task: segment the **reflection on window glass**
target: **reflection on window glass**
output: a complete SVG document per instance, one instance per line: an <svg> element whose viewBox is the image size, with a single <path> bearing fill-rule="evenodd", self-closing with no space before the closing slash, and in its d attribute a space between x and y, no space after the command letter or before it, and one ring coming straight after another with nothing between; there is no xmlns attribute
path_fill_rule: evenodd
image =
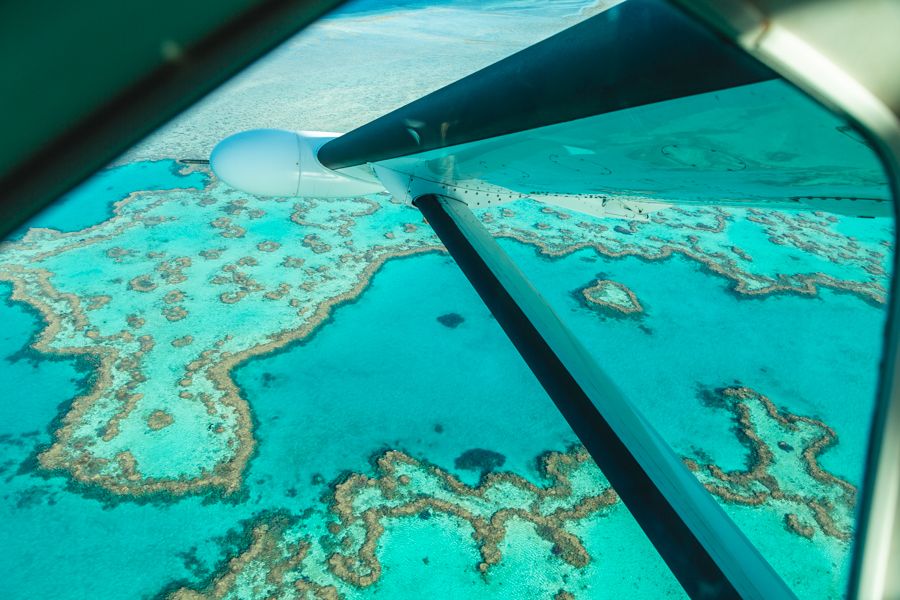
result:
<svg viewBox="0 0 900 600"><path fill-rule="evenodd" d="M811 598L836 597L845 589L855 522L856 497L862 478L878 375L893 250L894 225L886 180L872 151L842 123L782 82L774 81L547 128L539 134L521 134L507 157L498 143L487 160L504 166L490 182L512 182L529 160L566 181L573 193L592 185L593 195L520 200L480 211L481 219L604 369L663 436L798 595ZM457 173L468 168L466 150L455 156ZM579 152L556 150L564 143ZM627 206L648 208L638 214Z"/></svg>
<svg viewBox="0 0 900 600"><path fill-rule="evenodd" d="M0 335L0 536L5 541L3 597L82 598L458 597L463 598L682 597L680 587L415 209L394 202L388 194L332 200L255 198L220 184L201 161L215 142L233 131L254 127L347 129L577 21L593 3L570 1L537 8L521 2L500 2L486 14L482 2L426 3L381 9L373 2L352 5L302 35L35 218L0 247L3 331ZM333 68L334 53L347 53L341 70Z"/></svg>

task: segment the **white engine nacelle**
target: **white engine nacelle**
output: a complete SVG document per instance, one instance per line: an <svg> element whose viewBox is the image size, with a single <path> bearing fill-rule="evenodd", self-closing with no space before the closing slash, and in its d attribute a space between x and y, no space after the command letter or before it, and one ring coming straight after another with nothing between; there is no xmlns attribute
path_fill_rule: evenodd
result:
<svg viewBox="0 0 900 600"><path fill-rule="evenodd" d="M321 165L316 155L320 147L341 134L320 132L294 132L272 129L260 129L241 132L228 137L217 144L210 156L210 166L217 177L232 187L257 196L306 197L349 197L384 191L383 185L373 176L361 169L355 169L354 174L362 177L351 176L331 170Z"/></svg>

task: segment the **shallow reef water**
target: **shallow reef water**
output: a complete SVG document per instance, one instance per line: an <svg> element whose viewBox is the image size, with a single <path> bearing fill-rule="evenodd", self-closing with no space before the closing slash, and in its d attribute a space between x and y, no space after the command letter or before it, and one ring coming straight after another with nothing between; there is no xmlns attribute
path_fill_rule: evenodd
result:
<svg viewBox="0 0 900 600"><path fill-rule="evenodd" d="M7 597L183 598L352 597L551 598L678 597L682 590L479 299L414 210L383 195L334 201L257 199L226 189L206 172L169 162L123 164L108 174L135 188L127 195L116 185L94 186L89 194L112 211L65 231L49 219L0 247L2 290L0 520L5 546L2 590ZM839 597L845 577L879 354L891 229L886 219L860 225L809 213L760 213L735 209L660 212L651 222L604 227L600 222L521 201L482 213L483 221L625 394L646 416L800 596ZM788 246L771 242L784 227Z"/></svg>

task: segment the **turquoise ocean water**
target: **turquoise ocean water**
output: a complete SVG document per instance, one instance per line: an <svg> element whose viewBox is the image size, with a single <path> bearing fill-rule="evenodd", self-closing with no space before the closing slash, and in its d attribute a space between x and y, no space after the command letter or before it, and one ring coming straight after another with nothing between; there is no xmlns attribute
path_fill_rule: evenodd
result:
<svg viewBox="0 0 900 600"><path fill-rule="evenodd" d="M6 597L82 598L139 598L157 595L175 580L196 584L241 543L239 523L263 511L285 509L296 512L318 505L326 484L345 471L367 470L369 458L383 448L401 448L452 470L455 458L468 449L485 448L505 455L505 468L537 480L536 457L547 449L563 450L576 439L451 260L437 253L388 262L359 300L343 307L309 340L240 367L234 377L253 408L259 445L238 501L191 497L173 502L158 499L151 503L115 500L95 490L75 487L64 478L33 470L35 452L50 441L50 433L67 404L90 379L90 367L72 359L41 356L27 346L43 324L39 316L21 304L9 302L10 286L3 286L2 321L7 324L0 349L3 471L0 526L5 544L2 588ZM543 557L512 552L489 588L473 573L474 549L459 541L458 528L435 521L406 523L391 531L383 558L387 574L376 591L390 597L422 592L410 583L427 576L437 591L455 589L459 597L516 597L524 591L523 570L538 569ZM611 552L630 556L626 571L616 562L602 562L606 585L633 587L633 576L650 571L656 576L643 578L648 588L677 594L677 585L620 505L616 536L601 527L591 533ZM137 189L142 173L155 178L159 172L138 164L116 168ZM452 329L437 319L451 312L465 319ZM477 472L456 470L462 479L475 484Z"/></svg>
<svg viewBox="0 0 900 600"><path fill-rule="evenodd" d="M585 249L558 260L539 257L534 249L506 239L502 245L624 393L681 456L709 453L723 470L744 468L749 455L723 410L706 408L702 401L704 391L733 385L747 386L770 397L777 406L798 415L814 417L836 428L840 442L821 456L820 465L857 486L862 479L884 324L884 312L855 296L823 289L815 299L786 294L757 299L732 293L732 283L705 270L700 264L677 255L659 264L635 258L609 259ZM784 536L783 514L730 505L726 510L790 585L803 597L829 597L837 594L849 566L849 555L813 547L799 536ZM646 313L638 320L599 316L579 302L573 291L599 276L626 284L639 298ZM819 560L804 560L819 552ZM760 255L765 248L749 248Z"/></svg>
<svg viewBox="0 0 900 600"><path fill-rule="evenodd" d="M62 231L79 231L110 217L115 203L126 198L134 191L164 190L180 188L201 189L206 175L197 172L186 176L179 175L180 164L170 160L154 161L144 161L113 167L103 170L60 198L33 218L24 226L10 236L14 240L30 228L50 228Z"/></svg>
<svg viewBox="0 0 900 600"><path fill-rule="evenodd" d="M244 524L269 511L303 512L310 508L310 530L322 525L322 496L344 472L371 472L370 458L387 448L399 449L456 473L464 481L475 484L479 473L454 466L463 451L483 448L503 455L503 468L537 482L536 457L548 450L562 451L577 440L449 257L436 252L387 262L358 300L340 307L311 338L240 365L233 376L252 409L258 445L238 496L122 501L34 468L36 451L46 445L69 401L91 381L92 366L80 360L40 355L27 347L43 322L33 310L9 300L10 286L2 286L0 353L0 538L4 539L2 597L83 598L141 598L159 596L180 584L199 586L247 543ZM679 453L707 452L724 468L739 468L747 458L727 414L701 405L701 389L742 383L768 395L797 414L817 417L839 429L840 443L823 457L823 467L858 483L884 313L855 296L825 291L816 299L785 295L754 299L736 297L725 280L680 257L659 262L604 258L587 249L554 260L538 255L532 246L506 240L502 243L628 395ZM582 597L678 597L679 587L620 503L608 515L577 525L594 560L587 569L571 573L548 568L545 543L527 532L513 539L528 542L504 546L504 559L486 582L472 568L477 561L468 533L446 518L402 520L389 527L378 549L384 572L379 582L358 595L392 598L541 597L539 591L563 586ZM810 598L835 595L847 555L829 555L798 536L785 539L780 515L731 506L729 512L797 591ZM106 172L88 186L97 212L75 211L98 221L108 216L108 206L132 189L201 187L202 175L177 176L172 161L128 164ZM577 301L572 292L600 275L628 285L647 308L639 327L629 319L603 318ZM75 228L66 206L38 221L44 227Z"/></svg>

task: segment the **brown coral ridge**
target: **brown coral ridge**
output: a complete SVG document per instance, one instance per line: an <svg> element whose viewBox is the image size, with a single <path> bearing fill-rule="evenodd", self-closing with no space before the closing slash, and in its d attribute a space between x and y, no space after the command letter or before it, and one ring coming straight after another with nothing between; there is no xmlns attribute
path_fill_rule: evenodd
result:
<svg viewBox="0 0 900 600"><path fill-rule="evenodd" d="M75 433L73 424L113 385L112 374L113 366L118 362L128 370L130 380L115 391L115 398L122 403L122 408L107 422L101 439L110 440L118 434L119 423L133 411L142 395L131 392L145 377L138 367L144 354L152 348L154 341L149 335L138 338L139 348L132 353L123 356L113 346L100 344L130 334L124 331L112 336L89 335L94 330L88 330L85 335L98 345L79 347L54 348L51 344L67 321L72 321L75 331L84 331L88 324L77 296L58 292L50 283L51 272L43 270L19 270L7 265L7 270L15 275L0 273L0 280L13 283L12 300L27 303L39 312L46 325L33 342L31 347L42 354L85 357L96 367L90 390L74 399L55 434L55 441L36 458L40 467L49 471L67 471L77 483L98 485L115 495L151 495L161 493L181 494L217 483L204 481L200 486L192 486L189 482L174 480L140 479L133 456L121 452L114 461L93 457L88 452L88 441L71 440L72 456L68 456L67 446ZM122 481L105 471L112 462L116 462L122 473ZM65 302L68 307L61 318L48 302ZM29 290L29 286L37 287L37 294Z"/></svg>
<svg viewBox="0 0 900 600"><path fill-rule="evenodd" d="M511 239L536 248L541 255L551 258L563 257L585 249L592 249L600 255L611 258L635 257L648 261L663 261L678 254L699 263L711 273L725 278L733 283L732 291L740 297L757 297L775 294L795 294L801 296L818 297L819 288L827 288L839 292L851 293L873 306L880 307L886 302L886 289L875 281L860 281L842 280L821 272L766 277L748 272L739 265L738 260L746 264L748 256L740 252L733 253L737 260L723 253L708 253L698 246L699 238L693 235L682 241L664 240L655 236L646 238L661 245L650 247L643 247L636 244L623 242L619 250L601 241L579 241L569 232L561 236L560 241L554 242L532 230L501 224L490 232L494 237ZM774 235L770 241L777 245L789 245L827 259L831 262L847 262L847 258L839 259L823 248L801 240L792 234L786 234L790 239ZM599 235L609 231L607 226L580 221L576 227ZM497 223L502 219L516 216L512 211L505 209L497 215L486 213L482 220L488 223ZM642 225L635 221L627 221L628 227L616 226L615 231L625 234L637 233ZM881 268L873 261L878 257L871 257L861 267L871 274ZM775 225L759 216L754 217L752 208L747 220L755 223ZM711 232L717 231L717 226L710 228L693 226L693 229ZM822 227L833 237L839 235ZM780 220L788 220L784 215L779 215ZM848 244L858 244L850 240Z"/></svg>
<svg viewBox="0 0 900 600"><path fill-rule="evenodd" d="M591 308L598 308L616 315L623 315L627 316L640 315L644 313L644 308L634 291L619 282L605 279L600 279L593 284L582 289L578 295L583 304ZM627 300L627 303L618 303L602 297L603 291L610 287L614 288L623 294Z"/></svg>
<svg viewBox="0 0 900 600"><path fill-rule="evenodd" d="M499 545L506 534L506 525L512 518L532 523L537 534L552 544L552 554L576 568L584 567L591 559L580 540L564 528L568 523L592 517L617 502L617 495L607 486L586 496L574 491L570 477L575 470L584 467L599 473L582 447L574 446L565 452L548 452L539 458L539 470L548 485L540 486L510 472L496 472L485 475L477 486L467 486L446 471L396 450L385 451L374 460L375 476L352 473L335 483L330 497L329 513L336 516L319 542L300 536L299 520L283 512L262 515L246 526L241 552L226 563L209 582L197 589L181 588L167 595L170 600L216 600L242 593L244 585L252 585L254 597L290 597L336 599L340 597L338 586L346 584L362 588L376 584L383 570L375 553L387 519L430 518L434 512L463 521L473 528L472 538L479 547L482 558L476 569L483 574L501 559ZM503 506L505 489L511 487L529 494L531 499L526 508ZM322 549L335 549L327 559L326 569L319 574L319 563L311 570L307 562L314 559L311 551L318 542ZM431 494L413 484L417 477L437 479L440 490ZM359 503L373 505L360 508Z"/></svg>
<svg viewBox="0 0 900 600"><path fill-rule="evenodd" d="M322 586L302 577L292 575L308 556L310 543L302 539L293 544L285 543L286 534L296 524L296 519L282 512L262 516L254 525L248 525L243 536L248 538L240 555L230 559L217 573L215 577L199 590L181 587L165 596L170 600L220 600L235 591L237 581L241 573L250 566L257 563L265 566L266 576L254 589L255 597L275 597L275 591L282 593L291 586L304 597L328 599L338 599L337 590L332 586Z"/></svg>
<svg viewBox="0 0 900 600"><path fill-rule="evenodd" d="M383 520L438 513L466 522L473 529L472 538L477 544L482 559L475 568L483 575L502 558L499 545L506 535L507 524L512 518L531 523L538 535L552 544L552 553L574 567L585 567L591 559L579 538L565 529L567 523L586 518L617 502L617 495L609 486L598 494L577 498L573 491L568 475L582 463L591 459L580 445L564 453L549 452L540 461L541 474L551 483L546 487L540 487L516 474L494 472L485 474L477 486L468 486L453 475L433 465L426 464L400 451L387 451L378 459L375 478L360 474L350 475L335 486L330 510L338 518L330 527L331 534L339 536L361 525L364 531L362 542L354 553L333 552L327 563L333 574L356 587L367 587L379 580L382 570L376 551L378 542L385 529ZM415 491L408 475L397 473L402 464L424 471L440 481L442 486L460 498L484 499L494 490L502 486L511 486L533 495L534 499L529 507L499 507L488 516L480 515L457 502ZM367 488L376 488L390 502L358 511L354 501ZM546 512L542 511L541 501L552 498L574 500L571 506L559 506Z"/></svg>
<svg viewBox="0 0 900 600"><path fill-rule="evenodd" d="M821 420L797 415L778 409L770 399L748 387L733 387L717 390L725 407L733 413L736 421L738 438L749 451L748 465L743 470L725 471L713 463L702 464L687 458L686 465L699 476L709 491L729 503L754 506L772 502L782 502L794 506L793 510L806 508L821 533L842 541L849 541L852 537L852 517L857 491L855 486L822 468L819 463L819 456L838 441L836 432ZM800 452L800 459L806 473L815 481L832 491L833 498L825 497L818 490L787 491L771 472L777 456L771 445L762 439L752 421L750 402L762 406L766 415L785 433L801 434L800 427L809 427L815 432ZM812 524L803 520L795 511L784 516L786 529L804 537L811 538L815 530ZM848 523L841 527L835 517L839 512L847 516ZM785 443L781 449L792 447Z"/></svg>

